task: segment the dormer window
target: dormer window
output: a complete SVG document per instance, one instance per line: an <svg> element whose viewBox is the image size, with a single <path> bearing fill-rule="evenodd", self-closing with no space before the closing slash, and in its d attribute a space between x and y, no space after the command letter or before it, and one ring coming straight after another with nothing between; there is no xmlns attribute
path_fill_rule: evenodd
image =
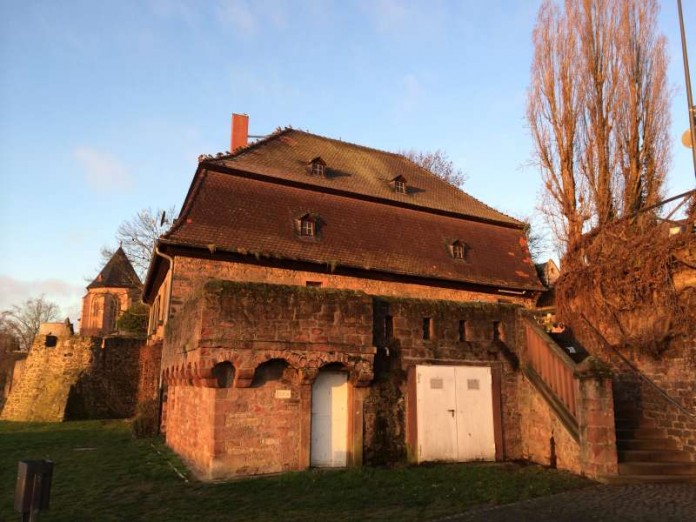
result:
<svg viewBox="0 0 696 522"><path fill-rule="evenodd" d="M399 175L392 180L394 191L398 193L405 194L407 193L407 184L406 180L403 176Z"/></svg>
<svg viewBox="0 0 696 522"><path fill-rule="evenodd" d="M308 170L311 175L316 176L324 176L326 169L326 162L320 157L314 157L308 164Z"/></svg>
<svg viewBox="0 0 696 522"><path fill-rule="evenodd" d="M468 247L465 243L460 240L455 240L450 246L450 250L451 256L455 259L462 260L466 260L467 256Z"/></svg>
<svg viewBox="0 0 696 522"><path fill-rule="evenodd" d="M307 214L300 218L299 223L299 235L302 237L315 237L316 233L316 220L311 214Z"/></svg>
<svg viewBox="0 0 696 522"><path fill-rule="evenodd" d="M314 220L310 219L311 218L301 219L300 228L300 235L307 237L313 237L315 234L315 224Z"/></svg>

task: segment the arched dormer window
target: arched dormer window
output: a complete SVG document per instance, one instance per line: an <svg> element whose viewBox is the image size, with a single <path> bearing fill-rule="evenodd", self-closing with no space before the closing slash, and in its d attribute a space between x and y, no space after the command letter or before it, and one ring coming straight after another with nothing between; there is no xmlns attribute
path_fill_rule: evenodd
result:
<svg viewBox="0 0 696 522"><path fill-rule="evenodd" d="M310 174L316 176L325 176L326 167L326 163L321 157L317 156L310 161L307 166Z"/></svg>
<svg viewBox="0 0 696 522"><path fill-rule="evenodd" d="M459 240L455 240L450 246L450 253L453 259L466 260L469 248L463 241Z"/></svg>
<svg viewBox="0 0 696 522"><path fill-rule="evenodd" d="M404 176L400 175L392 179L392 184L395 192L403 194L407 194L407 182Z"/></svg>

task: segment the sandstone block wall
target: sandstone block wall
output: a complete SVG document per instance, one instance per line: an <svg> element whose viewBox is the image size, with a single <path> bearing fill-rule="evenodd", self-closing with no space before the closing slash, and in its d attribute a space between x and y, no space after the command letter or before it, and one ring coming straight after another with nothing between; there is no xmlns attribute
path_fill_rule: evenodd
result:
<svg viewBox="0 0 696 522"><path fill-rule="evenodd" d="M6 400L10 393L13 387L21 378L27 353L9 351L0 351L0 390L2 390L0 397L0 412L1 412Z"/></svg>
<svg viewBox="0 0 696 522"><path fill-rule="evenodd" d="M549 466L556 467L580 474L582 469L580 446L560 420L556 414L539 392L523 377L520 381L518 397L520 410L521 448L521 458Z"/></svg>
<svg viewBox="0 0 696 522"><path fill-rule="evenodd" d="M99 339L74 336L57 338L55 346L46 346L52 344L51 336L37 335L25 363L22 378L14 385L2 413L2 420L57 422L64 420L69 395L72 386L77 382L85 368L89 367L93 349L98 349Z"/></svg>
<svg viewBox="0 0 696 522"><path fill-rule="evenodd" d="M525 353L525 335L519 305L370 296L360 292L292 286L212 281L197 289L166 327L161 366L167 391L165 409L167 442L204 479L302 469L309 466L311 420L311 385L321 368L328 365L349 373L349 463L391 463L406 460L412 439L415 397L407 376L419 364L489 366L493 377L496 456L498 460L524 458L595 476L610 473L616 467L616 454L606 449L615 440L604 431L611 422L611 385L588 378L580 388L578 409L586 409L578 419L581 440L574 440L536 389L526 382L520 369Z"/></svg>
<svg viewBox="0 0 696 522"><path fill-rule="evenodd" d="M580 324L576 331L589 352L608 364L614 373L614 400L617 410L641 410L644 417L656 420L658 426L666 430L668 436L676 441L679 448L691 453L692 459L696 463L696 324L690 338L673 339L666 351L658 355L644 353L631 347L618 347L617 349L630 364L654 383L692 415L677 406L644 380L621 359L615 352L599 339L595 332Z"/></svg>
<svg viewBox="0 0 696 522"><path fill-rule="evenodd" d="M174 274L172 279L171 300L171 315L176 315L187 300L191 298L201 286L211 279L217 279L230 281L274 284L279 285L306 286L308 282L319 283L325 288L331 288L360 291L372 295L459 301L474 301L497 302L502 298L508 302L519 304L529 307L533 306L537 296L527 298L466 290L375 279L332 274L327 267L327 273L320 273L232 262L227 262L197 258L176 257L174 263ZM160 291L164 294L166 285L162 285Z"/></svg>
<svg viewBox="0 0 696 522"><path fill-rule="evenodd" d="M349 373L351 387L364 386L372 378L372 309L370 297L360 292L260 284L212 281L199 289L167 326L163 348L162 366L167 390L165 409L167 443L184 458L200 477L206 479L303 469L309 465L310 399L312 382L322 367L329 365ZM362 442L362 425L353 421L350 438ZM231 373L222 378L217 370L226 366ZM190 418L197 411L198 418Z"/></svg>
<svg viewBox="0 0 696 522"><path fill-rule="evenodd" d="M497 401L499 406L501 443L500 458L520 458L519 406L517 400L518 375L516 350L518 345L516 306L481 302L464 303L452 301L379 297L374 300L374 325L375 343L380 349L376 358L375 383L370 389L365 405L365 447L368 461L381 463L384 454L402 460L410 453L408 434L416 420L409 412L409 401L416 401L407 388L408 370L422 364L477 365L490 366L500 379ZM428 318L430 327L428 339L424 339L424 322Z"/></svg>
<svg viewBox="0 0 696 522"><path fill-rule="evenodd" d="M143 340L113 338L107 339L77 336L66 336L38 335L25 362L21 377L14 384L2 413L3 420L57 422L70 419L87 418L123 418L133 415L138 383L138 352Z"/></svg>

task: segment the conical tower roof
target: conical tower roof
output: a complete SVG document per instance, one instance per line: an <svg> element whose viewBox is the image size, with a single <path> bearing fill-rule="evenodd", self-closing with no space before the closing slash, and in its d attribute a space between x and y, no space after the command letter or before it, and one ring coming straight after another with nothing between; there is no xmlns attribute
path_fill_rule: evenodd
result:
<svg viewBox="0 0 696 522"><path fill-rule="evenodd" d="M142 284L131 263L120 246L98 275L87 287L87 289L110 287L111 288L141 288Z"/></svg>

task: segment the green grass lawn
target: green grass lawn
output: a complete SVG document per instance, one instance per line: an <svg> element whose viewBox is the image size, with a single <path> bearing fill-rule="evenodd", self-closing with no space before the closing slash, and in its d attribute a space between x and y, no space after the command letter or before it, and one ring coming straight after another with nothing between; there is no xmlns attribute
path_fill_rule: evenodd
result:
<svg viewBox="0 0 696 522"><path fill-rule="evenodd" d="M586 486L593 483L569 474L533 466L481 464L441 464L396 467L392 469L370 468L330 471L311 471L214 484L182 480L172 468L172 464L185 473L184 465L158 440L136 440L131 437L128 423L121 421L90 421L58 424L0 423L0 521L19 519L12 509L18 461L22 459L49 459L55 462L50 511L41 513L41 521L201 521L343 521L426 520L462 512L476 504L505 503Z"/></svg>

